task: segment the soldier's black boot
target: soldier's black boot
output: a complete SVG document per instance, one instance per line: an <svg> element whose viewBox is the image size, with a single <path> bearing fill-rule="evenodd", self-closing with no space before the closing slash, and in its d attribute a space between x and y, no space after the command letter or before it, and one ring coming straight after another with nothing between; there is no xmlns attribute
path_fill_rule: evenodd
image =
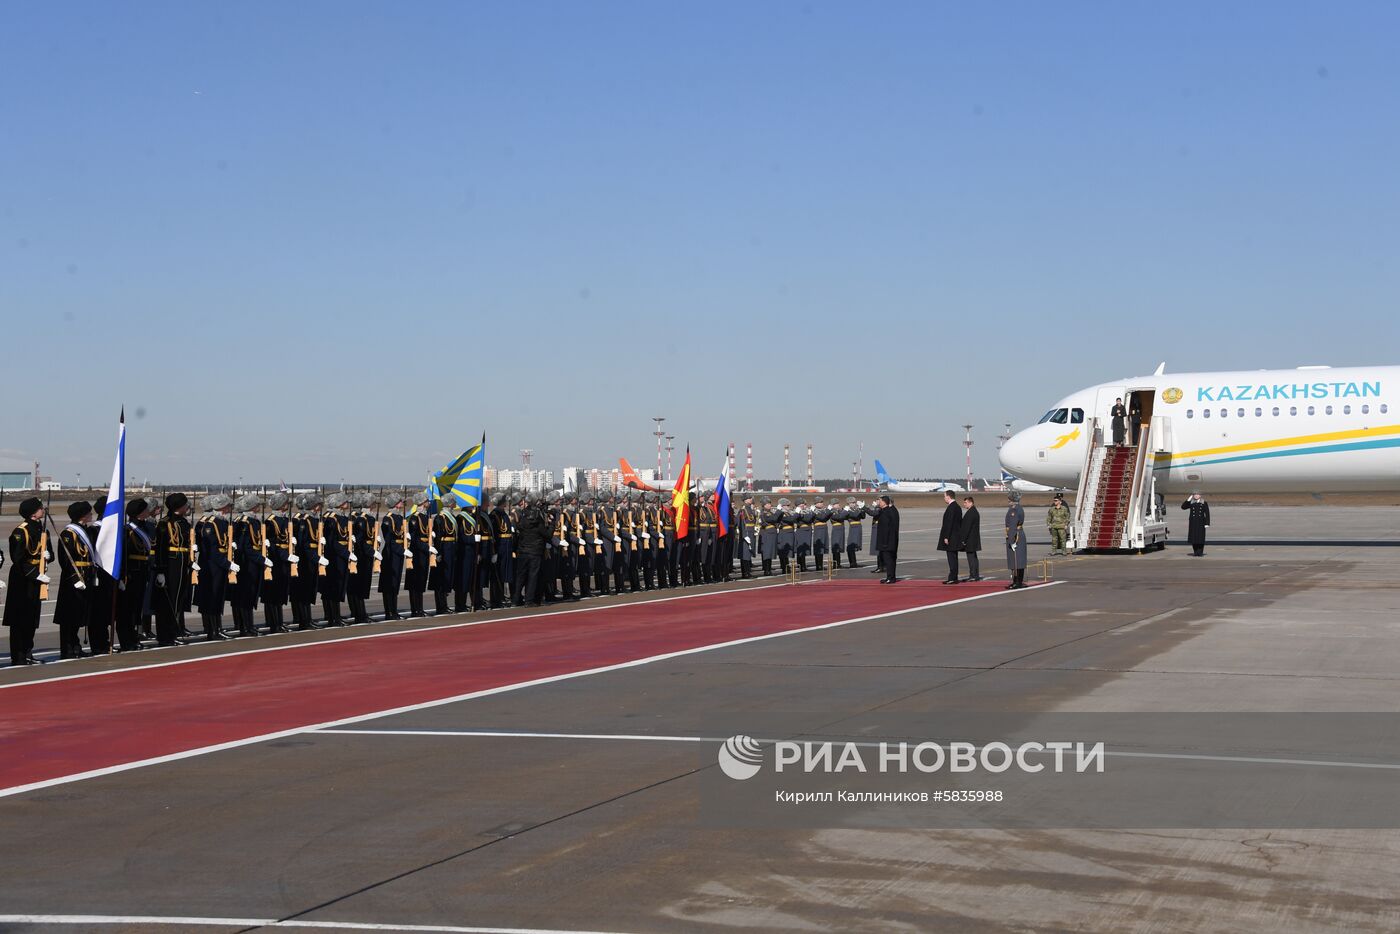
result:
<svg viewBox="0 0 1400 934"><path fill-rule="evenodd" d="M824 570L824 556L822 552L817 552L815 558L815 570L819 572Z"/></svg>
<svg viewBox="0 0 1400 934"><path fill-rule="evenodd" d="M423 607L423 596L422 592L409 590L410 610L410 618L422 618L426 616Z"/></svg>
<svg viewBox="0 0 1400 934"><path fill-rule="evenodd" d="M752 562L749 560L741 560L740 566L741 570L741 579L750 579L752 576Z"/></svg>
<svg viewBox="0 0 1400 934"><path fill-rule="evenodd" d="M785 576L789 573L789 560L786 552L780 552L779 557L781 573Z"/></svg>
<svg viewBox="0 0 1400 934"><path fill-rule="evenodd" d="M847 545L848 566L851 568L857 568L859 566L856 560L856 552L857 546L853 545Z"/></svg>
<svg viewBox="0 0 1400 934"><path fill-rule="evenodd" d="M397 593L385 593L382 598L386 620L399 620L401 618L397 610Z"/></svg>
<svg viewBox="0 0 1400 934"><path fill-rule="evenodd" d="M833 569L839 569L842 567L841 560L841 555L840 551L834 549L832 552Z"/></svg>

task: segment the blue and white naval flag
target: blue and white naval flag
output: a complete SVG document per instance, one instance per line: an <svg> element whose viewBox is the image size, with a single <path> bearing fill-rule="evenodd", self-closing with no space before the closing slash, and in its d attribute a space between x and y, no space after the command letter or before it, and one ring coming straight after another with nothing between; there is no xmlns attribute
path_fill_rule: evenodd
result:
<svg viewBox="0 0 1400 934"><path fill-rule="evenodd" d="M107 500L95 549L95 562L110 576L117 577L121 571L125 536L124 463L125 425L124 427L124 407L119 420L118 445Z"/></svg>

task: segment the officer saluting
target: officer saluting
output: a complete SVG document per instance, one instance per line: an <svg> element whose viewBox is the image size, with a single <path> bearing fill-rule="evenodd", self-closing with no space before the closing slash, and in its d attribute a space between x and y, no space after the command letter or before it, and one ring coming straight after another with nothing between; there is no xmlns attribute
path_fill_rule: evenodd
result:
<svg viewBox="0 0 1400 934"><path fill-rule="evenodd" d="M1206 542L1206 531L1210 524L1210 509L1201 494L1197 492L1192 494L1182 505L1182 509L1189 512L1188 542L1192 545L1193 556L1203 556Z"/></svg>
<svg viewBox="0 0 1400 934"><path fill-rule="evenodd" d="M22 501L18 510L22 521L9 535L8 550L11 564L4 607L3 625L9 628L11 666L40 664L33 656L33 642L40 620L41 604L40 589L50 581L46 566L54 559L54 553L45 533L43 522L45 514L42 502L33 496Z"/></svg>

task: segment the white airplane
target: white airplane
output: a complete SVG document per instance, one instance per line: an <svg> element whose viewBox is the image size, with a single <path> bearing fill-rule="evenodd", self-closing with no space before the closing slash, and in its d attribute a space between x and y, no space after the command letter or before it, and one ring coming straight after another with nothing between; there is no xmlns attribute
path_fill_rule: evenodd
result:
<svg viewBox="0 0 1400 934"><path fill-rule="evenodd" d="M1152 476L1158 493L1242 492L1400 491L1400 409L1391 412L1392 404L1400 405L1400 367L1351 367L1304 366L1296 369L1165 374L1163 365L1152 375L1102 383L1073 393L1057 402L1036 424L1017 433L1002 445L1000 459L1004 470L1032 482L1078 489L1093 423L1101 442L1112 438L1109 413L1117 398L1127 407L1141 406L1140 423L1147 427Z"/></svg>
<svg viewBox="0 0 1400 934"><path fill-rule="evenodd" d="M1003 489L1024 493L1053 492L1058 487L1036 483L1016 477L1003 469L1001 483Z"/></svg>
<svg viewBox="0 0 1400 934"><path fill-rule="evenodd" d="M904 492L919 493L951 491L960 492L964 489L956 484L937 482L922 482L900 481L894 479L886 471L877 458L874 462L878 483L893 492Z"/></svg>

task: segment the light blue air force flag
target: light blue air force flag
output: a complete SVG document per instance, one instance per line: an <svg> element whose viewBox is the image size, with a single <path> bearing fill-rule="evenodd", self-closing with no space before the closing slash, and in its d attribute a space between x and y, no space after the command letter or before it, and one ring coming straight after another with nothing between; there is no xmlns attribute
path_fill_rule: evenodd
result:
<svg viewBox="0 0 1400 934"><path fill-rule="evenodd" d="M95 551L95 562L110 576L118 578L121 573L125 535L125 509L123 480L125 432L123 408L119 421L118 445L107 499Z"/></svg>

